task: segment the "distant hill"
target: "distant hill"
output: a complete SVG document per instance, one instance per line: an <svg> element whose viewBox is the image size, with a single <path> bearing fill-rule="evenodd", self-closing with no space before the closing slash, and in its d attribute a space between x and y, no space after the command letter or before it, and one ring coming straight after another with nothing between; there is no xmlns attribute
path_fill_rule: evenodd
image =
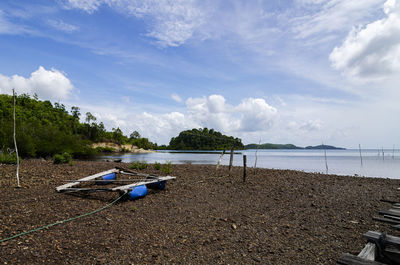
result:
<svg viewBox="0 0 400 265"><path fill-rule="evenodd" d="M298 147L292 144L279 144L265 143L263 144L251 144L245 145L245 149L303 149L302 147Z"/></svg>
<svg viewBox="0 0 400 265"><path fill-rule="evenodd" d="M304 148L305 147L301 147L291 144L279 144L266 143L262 144L251 144L245 145L245 149L313 149L320 150L318 149L333 150L345 150L345 148L343 148L327 145L308 146Z"/></svg>
<svg viewBox="0 0 400 265"><path fill-rule="evenodd" d="M333 150L345 150L345 148L343 148L327 145L319 145L315 146L308 146L304 148L307 149L318 149Z"/></svg>
<svg viewBox="0 0 400 265"><path fill-rule="evenodd" d="M244 149L244 146L239 138L235 138L231 136L227 136L222 134L218 132L213 129L204 128L188 130L180 132L178 136L171 138L168 149L173 150L230 150L233 146L236 150L240 149Z"/></svg>

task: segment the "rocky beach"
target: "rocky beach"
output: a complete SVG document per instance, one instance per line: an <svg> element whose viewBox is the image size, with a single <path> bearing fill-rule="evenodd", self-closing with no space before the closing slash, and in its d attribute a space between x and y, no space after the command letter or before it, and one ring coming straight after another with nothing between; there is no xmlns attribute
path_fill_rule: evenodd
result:
<svg viewBox="0 0 400 265"><path fill-rule="evenodd" d="M374 221L372 217L378 215L379 210L390 206L381 199L399 201L400 180L331 175L285 170L259 169L247 169L246 183L242 181L243 167L234 167L230 173L226 166L219 169L210 165L173 165L172 176L176 176L176 180L168 182L165 191L150 191L146 197L133 201L119 201L111 207L92 215L61 224L0 243L0 264L229 264L334 264L342 253L358 253L366 243L361 235L370 230L399 235L390 225ZM22 232L77 216L100 208L118 198L119 194L100 192L84 196L56 193L54 188L64 183L119 166L128 169L130 164L106 162L74 161L73 165L54 165L51 161L37 160L23 160L20 169L22 188L16 188L15 165L0 165L0 217L0 240ZM149 167L138 172L163 175L150 164Z"/></svg>

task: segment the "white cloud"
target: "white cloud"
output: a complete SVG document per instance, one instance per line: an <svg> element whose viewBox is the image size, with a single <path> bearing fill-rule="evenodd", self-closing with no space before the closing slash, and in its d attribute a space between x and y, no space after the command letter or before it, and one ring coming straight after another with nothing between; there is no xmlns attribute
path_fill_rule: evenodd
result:
<svg viewBox="0 0 400 265"><path fill-rule="evenodd" d="M171 95L171 98L175 101L179 103L182 103L183 101L183 100L178 94L174 93Z"/></svg>
<svg viewBox="0 0 400 265"><path fill-rule="evenodd" d="M396 0L388 0L383 6L386 17L368 24L364 27L353 28L341 46L335 47L329 57L335 69L342 70L345 75L352 79L361 81L370 80L380 80L400 74L400 1Z"/></svg>
<svg viewBox="0 0 400 265"><path fill-rule="evenodd" d="M248 99L243 99L241 103L236 107L236 111L241 114L240 125L239 130L244 131L258 131L267 130L272 127L274 121L277 116L277 109L267 104L264 99L258 98L246 98Z"/></svg>
<svg viewBox="0 0 400 265"><path fill-rule="evenodd" d="M64 99L68 98L74 87L68 78L61 72L56 69L47 70L43 67L39 66L38 70L32 73L30 77L26 78L18 75L14 75L10 77L0 74L0 93L11 94L13 87L18 94L26 93L32 95L36 93L40 98L49 99L56 99L54 100Z"/></svg>
<svg viewBox="0 0 400 265"><path fill-rule="evenodd" d="M9 21L9 20L5 14L4 11L0 10L0 34L17 34L32 33L32 30L31 30L24 26L15 24Z"/></svg>
<svg viewBox="0 0 400 265"><path fill-rule="evenodd" d="M108 2L104 0L68 0L67 2L67 6L73 8L81 9L89 13L92 13L98 9L98 7L104 3Z"/></svg>
<svg viewBox="0 0 400 265"><path fill-rule="evenodd" d="M307 38L317 34L329 34L346 30L353 25L363 22L366 18L371 16L373 12L370 11L382 4L383 0L364 0L361 2L357 0L333 0L325 1L310 0L306 1L299 1L303 3L310 3L319 4L324 2L321 8L302 9L301 12L306 14L301 16L296 16L290 21L293 23L292 30L296 33L298 38Z"/></svg>
<svg viewBox="0 0 400 265"><path fill-rule="evenodd" d="M76 8L81 9L89 13L95 12L101 5L105 4L117 10L122 13L132 15L137 18L142 19L148 24L149 28L147 36L154 38L160 46L179 46L183 44L194 35L197 30L206 22L206 14L200 6L204 2L193 0L177 0L173 1L165 0L68 0L66 5L70 8Z"/></svg>
<svg viewBox="0 0 400 265"><path fill-rule="evenodd" d="M102 121L108 129L120 127L126 135L135 130L139 131L142 135L160 144L168 143L171 137L175 137L183 130L206 127L214 129L228 135L239 136L237 135L252 133L259 135L266 131L270 130L276 120L278 119L277 110L266 103L264 99L254 98L247 98L242 100L240 104L234 106L227 104L225 98L220 95L211 95L207 97L195 98L190 98L186 100L186 109L180 112L157 113L143 112L136 110L132 110L132 107L127 104L113 103L108 102L109 105L97 106L82 106L82 113L89 111L97 117L98 121Z"/></svg>
<svg viewBox="0 0 400 265"><path fill-rule="evenodd" d="M47 21L50 26L58 30L63 31L69 33L71 33L78 30L79 29L77 26L66 23L61 20L49 20Z"/></svg>

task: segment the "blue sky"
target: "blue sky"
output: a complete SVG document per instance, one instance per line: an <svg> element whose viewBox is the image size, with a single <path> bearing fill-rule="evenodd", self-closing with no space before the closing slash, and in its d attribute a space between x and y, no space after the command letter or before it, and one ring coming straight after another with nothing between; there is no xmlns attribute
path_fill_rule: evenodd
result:
<svg viewBox="0 0 400 265"><path fill-rule="evenodd" d="M363 146L373 148L400 146L399 136L400 92L397 85L400 78L400 0L330 0L234 1L99 0L9 1L0 1L0 93L10 94L13 87L19 93L37 93L41 99L64 103L67 107L79 106L83 114L89 111L109 128L120 127L127 135L134 130L163 145L184 129L208 127L242 138L244 143L259 142L292 143L303 146L324 143L348 147Z"/></svg>

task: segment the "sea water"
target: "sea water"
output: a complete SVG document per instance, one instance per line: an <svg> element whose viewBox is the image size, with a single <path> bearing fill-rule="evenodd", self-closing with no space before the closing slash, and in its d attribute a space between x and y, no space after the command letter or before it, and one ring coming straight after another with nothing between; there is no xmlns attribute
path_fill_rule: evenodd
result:
<svg viewBox="0 0 400 265"><path fill-rule="evenodd" d="M383 150L384 155L382 155L382 150L374 149L361 150L362 164L358 149L337 150L326 150L326 160L324 150L270 150L260 149L258 150L251 150L235 151L233 162L233 166L243 166L243 155L247 155L247 167L254 167L257 153L257 162L256 167L262 168L287 169L298 170L308 172L316 172L343 175L353 175L369 177L376 177L400 179L400 150ZM122 162L144 161L148 163L153 163L157 162L162 163L169 161L173 164L207 164L216 165L221 155L220 151L211 152L207 151L163 151L153 153L143 154L123 154L107 156L102 156L101 159L122 159ZM221 165L229 165L229 154L225 154L222 158Z"/></svg>

